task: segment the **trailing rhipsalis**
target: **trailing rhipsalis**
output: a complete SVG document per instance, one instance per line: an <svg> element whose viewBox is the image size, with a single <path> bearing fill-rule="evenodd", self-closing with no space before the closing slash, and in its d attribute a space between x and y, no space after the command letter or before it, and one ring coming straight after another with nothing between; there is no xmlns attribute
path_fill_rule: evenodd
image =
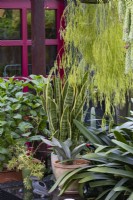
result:
<svg viewBox="0 0 133 200"><path fill-rule="evenodd" d="M76 0L76 4L74 3L75 1L70 1L64 12L62 19L65 20L66 24L65 29L62 25L60 32L64 40L64 55L62 59L62 64L67 70L69 69L82 68L83 72L85 70L89 72L90 76L88 80L88 86L91 97L95 102L100 101L105 101L105 114L111 114L111 107L118 106L118 105L123 106L125 103L125 96L133 87L133 74L131 70L133 63L133 47L132 43L133 35L133 1L131 0L124 1L120 0L109 0L109 2L105 4L101 1L97 4L83 4L80 0ZM123 35L123 21L125 21L124 24L124 38ZM125 49L124 40L126 43L126 47ZM126 67L125 64L125 56L126 58Z"/></svg>

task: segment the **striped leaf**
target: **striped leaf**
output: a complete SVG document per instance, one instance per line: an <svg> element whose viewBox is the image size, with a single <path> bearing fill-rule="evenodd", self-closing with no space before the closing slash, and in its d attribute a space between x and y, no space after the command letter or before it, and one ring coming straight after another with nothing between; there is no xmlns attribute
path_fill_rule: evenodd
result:
<svg viewBox="0 0 133 200"><path fill-rule="evenodd" d="M67 138L68 130L68 121L69 113L69 109L70 108L66 107L63 112L60 123L60 140L63 141L67 139L66 136Z"/></svg>
<svg viewBox="0 0 133 200"><path fill-rule="evenodd" d="M67 107L71 107L73 103L74 94L74 90L72 86L68 85L67 91L64 101L64 107L69 106Z"/></svg>
<svg viewBox="0 0 133 200"><path fill-rule="evenodd" d="M51 124L53 128L54 131L56 131L58 127L58 120L57 116L56 103L53 101L49 99L50 107L50 118Z"/></svg>

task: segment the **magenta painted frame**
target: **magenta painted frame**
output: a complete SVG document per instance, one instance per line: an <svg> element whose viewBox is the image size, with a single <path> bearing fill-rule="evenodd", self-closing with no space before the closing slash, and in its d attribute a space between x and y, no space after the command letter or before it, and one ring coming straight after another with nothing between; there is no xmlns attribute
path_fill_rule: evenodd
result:
<svg viewBox="0 0 133 200"><path fill-rule="evenodd" d="M20 40L0 40L0 46L21 46L22 48L22 77L27 77L28 75L28 46L32 45L31 44L31 40L28 40L27 35L27 10L30 9L31 5L30 4L30 0L0 0L0 8L7 9L20 9L21 11L22 29L22 39ZM57 34L57 39L46 39L45 41L45 45L56 45L57 47L57 51L59 52L62 47L63 43L61 39L60 38L59 30L60 26L60 21L64 8L64 4L63 0L45 0L44 8L47 9L55 9L57 14L56 16Z"/></svg>

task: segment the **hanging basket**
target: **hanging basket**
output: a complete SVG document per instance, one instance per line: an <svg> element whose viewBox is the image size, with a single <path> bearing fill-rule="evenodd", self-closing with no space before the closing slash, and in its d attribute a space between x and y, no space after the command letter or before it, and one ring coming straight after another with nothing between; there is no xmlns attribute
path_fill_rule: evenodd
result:
<svg viewBox="0 0 133 200"><path fill-rule="evenodd" d="M98 4L99 2L99 0L79 0L82 2L80 3L93 4ZM108 0L103 0L103 3L108 3L110 1Z"/></svg>

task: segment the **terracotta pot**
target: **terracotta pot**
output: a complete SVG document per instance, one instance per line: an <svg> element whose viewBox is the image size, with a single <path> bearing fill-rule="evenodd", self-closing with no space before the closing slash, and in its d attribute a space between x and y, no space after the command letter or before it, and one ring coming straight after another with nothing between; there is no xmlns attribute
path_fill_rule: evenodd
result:
<svg viewBox="0 0 133 200"><path fill-rule="evenodd" d="M15 181L22 181L22 172L20 171L16 172L18 171L4 171L0 172L0 183L10 182Z"/></svg>
<svg viewBox="0 0 133 200"><path fill-rule="evenodd" d="M88 165L90 163L86 160L80 159L77 159L77 161L76 159L72 165L64 164L59 163L59 161L55 161L54 166L54 171L55 169L54 173L56 178L56 181L63 173L67 171L71 171L72 169L76 169L80 167L84 167ZM76 180L74 181L73 182L64 193L71 194L77 194L78 192L78 181Z"/></svg>

